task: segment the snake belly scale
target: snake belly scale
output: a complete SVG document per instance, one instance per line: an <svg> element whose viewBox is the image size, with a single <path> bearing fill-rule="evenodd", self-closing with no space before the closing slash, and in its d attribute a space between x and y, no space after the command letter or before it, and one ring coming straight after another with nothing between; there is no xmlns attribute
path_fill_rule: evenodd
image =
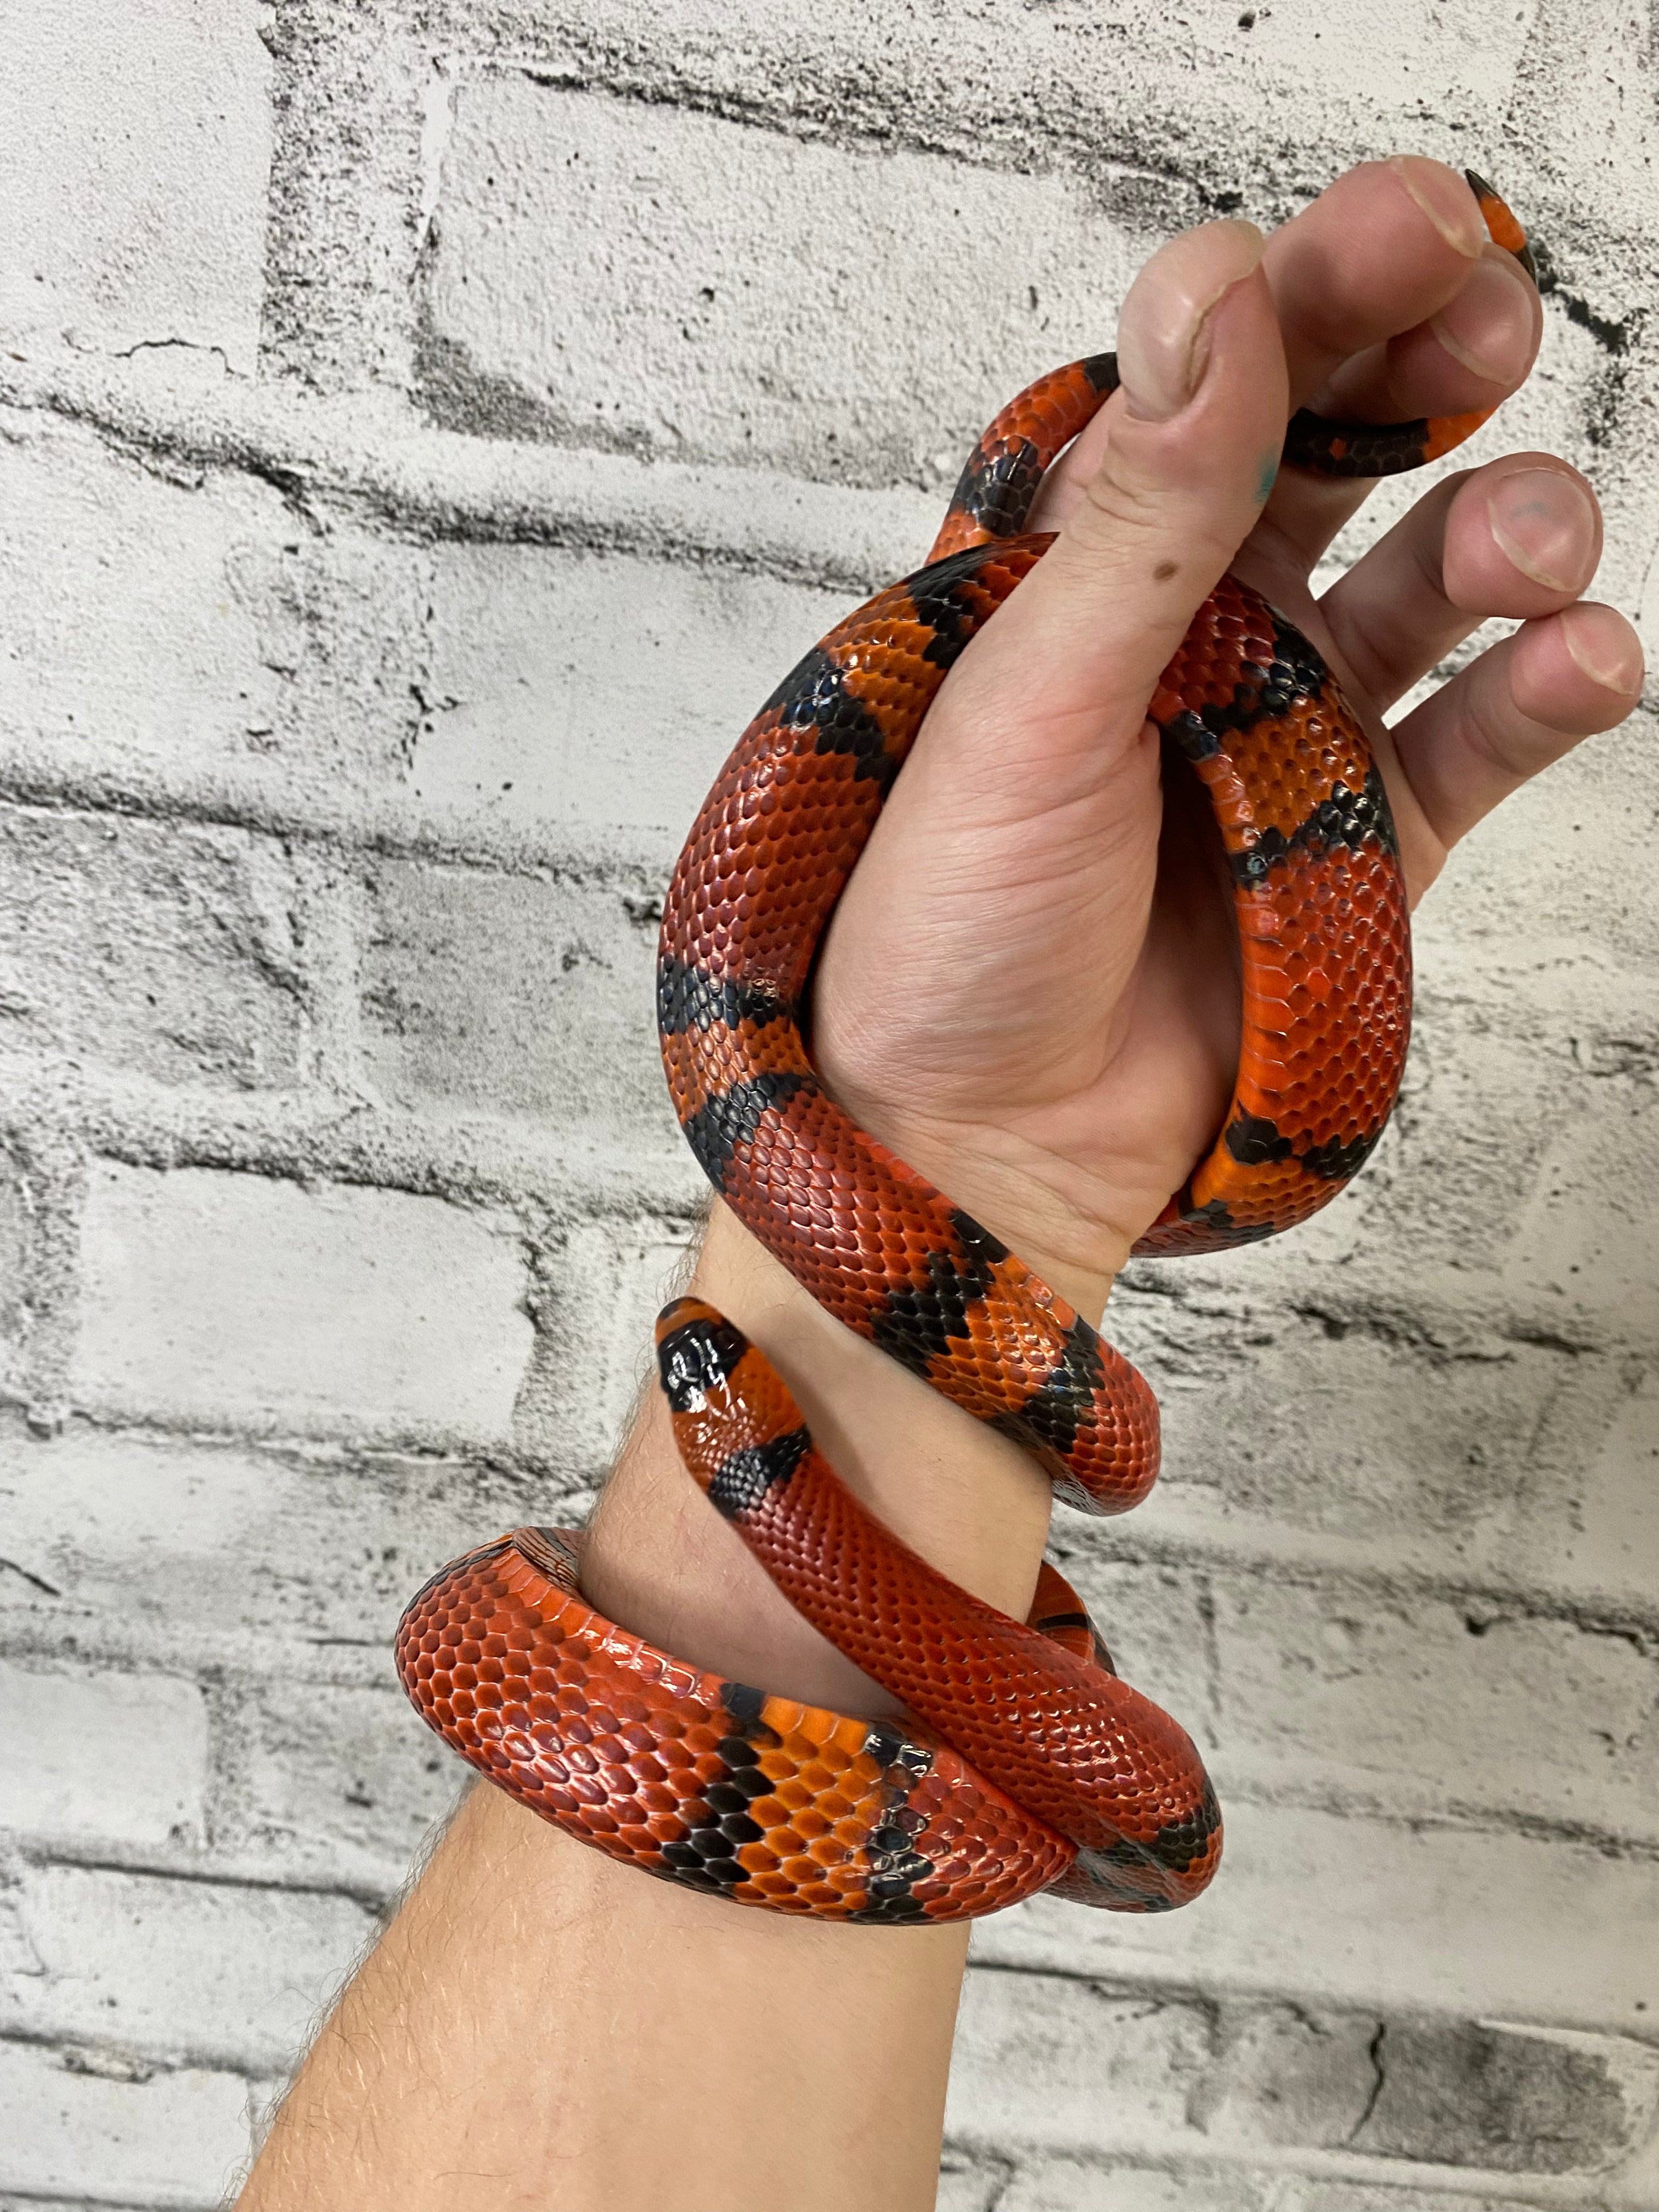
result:
<svg viewBox="0 0 1659 2212"><path fill-rule="evenodd" d="M1219 1863L1221 1818L1196 1748L1172 1718L1121 1680L1077 1593L1045 1564L1029 1620L1018 1623L966 1594L893 1538L838 1481L766 1357L711 1305L681 1298L658 1321L658 1369L686 1468L803 1613L902 1705L898 1721L857 1719L724 1679L661 1651L596 1613L580 1595L580 1536L525 1527L443 1567L411 1601L397 1632L397 1666L417 1710L451 1745L520 1802L617 1859L735 1902L858 1923L910 1924L980 1916L1042 1891L1116 1911L1165 1911L1199 1894ZM1023 529L1047 468L1116 388L1115 360L1102 355L1043 377L997 416L969 459L927 565L848 617L785 678L742 735L695 821L665 903L657 981L662 1057L679 1125L714 1189L828 1311L1039 1459L1063 1500L1092 1513L1123 1511L1143 1498L1158 1472L1158 1407L1143 1379L1006 1247L852 1121L820 1085L801 1033L815 949L939 687L956 659L1053 543ZM1232 1102L1215 1144L1135 1249L1164 1256L1245 1243L1303 1220L1341 1189L1374 1147L1393 1103L1409 1036L1411 974L1407 897L1389 805L1364 732L1315 648L1253 590L1228 575L1200 611L1151 702L1170 774L1194 773L1206 789L1232 878L1244 993L1243 1045ZM1484 415L1374 427L1303 415L1288 427L1285 461L1325 474L1375 477L1419 465L1462 442ZM1525 234L1495 191L1469 173L1492 237L1533 275Z"/></svg>

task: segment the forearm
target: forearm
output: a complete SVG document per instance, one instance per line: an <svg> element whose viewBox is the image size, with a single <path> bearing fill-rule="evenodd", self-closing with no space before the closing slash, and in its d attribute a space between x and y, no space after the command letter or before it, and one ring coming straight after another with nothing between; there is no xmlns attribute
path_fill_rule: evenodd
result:
<svg viewBox="0 0 1659 2212"><path fill-rule="evenodd" d="M1342 407L1356 416L1484 411L1520 381L1540 329L1537 297L1522 285L1504 307L1485 283L1480 210L1453 173L1415 160L1362 169L1285 228L1260 268L1246 226L1211 224L1169 248L1135 283L1118 332L1123 389L1054 471L1054 550L951 671L842 902L816 970L813 1046L830 1092L1096 1319L1109 1269L1214 1135L1237 1062L1237 936L1230 902L1213 897L1214 836L1164 808L1146 707L1204 591L1243 540L1243 571L1358 678L1354 696L1373 722L1413 896L1473 821L1572 742L1628 712L1642 678L1636 639L1612 611L1574 605L1595 562L1595 506L1546 456L1478 471L1443 504L1425 503L1316 606L1309 574L1365 489L1273 470L1286 416L1349 358ZM930 2204L963 1933L822 1927L720 1904L619 1868L480 1789L317 2042L243 2200L247 2208L538 2208L673 2212ZM697 1287L777 1362L830 1458L881 1517L960 1583L1018 1614L1030 1598L1047 1515L1047 1488L1024 1457L821 1316L716 1214ZM702 1666L857 1713L885 1702L790 1612L678 1465L653 1391L598 1516L583 1575L589 1596L623 1626ZM1380 716L1488 614L1526 624L1385 733ZM1525 516L1539 556L1515 566L1504 545Z"/></svg>
<svg viewBox="0 0 1659 2212"><path fill-rule="evenodd" d="M829 1927L735 1907L644 1877L574 1843L492 1789L479 1787L465 1803L397 1918L327 2022L286 2101L241 2203L246 2212L301 2207L492 2212L522 2203L562 2212L719 2212L772 2203L897 2212L933 2203L951 2040L967 1939L958 1926L897 1931ZM718 1206L696 1281L781 1367L831 1460L888 1523L962 1584L1018 1616L1028 1607L1048 1522L1048 1486L1029 1459L823 1315ZM861 1713L890 1709L891 1701L816 1634L781 1596L679 1466L659 1393L651 1389L596 1516L584 1563L584 1591L609 1616L678 1655L777 1692Z"/></svg>
<svg viewBox="0 0 1659 2212"><path fill-rule="evenodd" d="M474 1790L408 1902L330 2019L282 2112L243 2199L244 2207L498 2212L522 2204L545 2212L735 2212L752 2206L911 2208L932 2204L951 2032L965 1946L964 1930L842 1930L741 1911L643 1877L580 1846L485 1785Z"/></svg>

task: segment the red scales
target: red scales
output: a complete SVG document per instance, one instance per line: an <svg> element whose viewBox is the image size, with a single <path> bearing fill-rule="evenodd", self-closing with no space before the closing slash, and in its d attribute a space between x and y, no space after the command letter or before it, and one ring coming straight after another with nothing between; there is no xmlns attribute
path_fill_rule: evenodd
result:
<svg viewBox="0 0 1659 2212"><path fill-rule="evenodd" d="M659 1370L686 1468L806 1617L904 1705L903 1723L861 1720L781 1699L672 1658L593 1613L579 1595L580 1538L525 1528L442 1569L412 1601L398 1632L397 1662L410 1696L443 1738L520 1802L616 1858L739 1902L830 1918L888 1923L973 1917L1042 1891L1121 1911L1165 1911L1200 1893L1219 1863L1221 1820L1198 1753L1177 1723L1119 1679L1075 1592L1045 1566L1030 1620L1016 1623L957 1589L896 1540L839 1484L770 1364L712 1308L682 1299L658 1323ZM799 1027L815 949L945 673L1053 542L1019 535L1047 467L1116 387L1109 355L1048 375L1002 410L971 456L928 564L839 623L781 684L739 739L692 827L664 908L658 978L662 1057L678 1117L700 1164L735 1213L830 1313L1035 1453L1066 1501L1095 1513L1126 1510L1157 1475L1158 1408L1142 1378L1000 1243L851 1121L818 1084ZM1411 977L1407 898L1389 806L1364 733L1314 647L1255 592L1229 576L1200 610L1151 702L1175 774L1194 773L1208 796L1232 875L1243 980L1243 1036L1233 1100L1214 1146L1136 1249L1166 1255L1246 1243L1304 1219L1341 1188L1376 1144L1395 1098L1408 1039ZM1287 428L1285 462L1332 475L1376 476L1418 465L1465 438L1484 416L1373 427L1300 414ZM1492 236L1533 273L1521 228L1489 186L1470 175Z"/></svg>

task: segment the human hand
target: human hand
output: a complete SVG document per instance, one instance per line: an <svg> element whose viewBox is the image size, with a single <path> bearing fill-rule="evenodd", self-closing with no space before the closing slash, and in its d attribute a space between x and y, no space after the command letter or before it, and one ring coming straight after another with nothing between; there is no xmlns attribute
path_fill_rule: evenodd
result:
<svg viewBox="0 0 1659 2212"><path fill-rule="evenodd" d="M1313 638L1370 732L1394 811L1413 902L1433 882L1451 846L1491 807L1581 738L1624 719L1641 685L1640 645L1616 611L1579 602L1600 556L1600 516L1583 478L1546 453L1517 453L1437 485L1321 603L1311 596L1311 569L1371 487L1274 470L1288 408L1384 421L1489 409L1525 380L1542 327L1538 296L1508 255L1492 246L1465 181L1438 164L1412 157L1354 169L1266 243L1245 223L1212 223L1161 250L1132 288L1119 327L1121 391L1052 471L1030 526L1061 532L1048 557L965 653L943 687L834 918L816 981L813 1052L830 1090L859 1121L1006 1241L1091 1318L1133 1242L1185 1178L1221 1122L1238 1055L1240 986L1231 895L1202 794L1160 781L1159 743L1146 709L1158 676L1208 591L1230 564ZM1480 657L1389 734L1382 713L1491 615L1523 618L1525 628Z"/></svg>
<svg viewBox="0 0 1659 2212"><path fill-rule="evenodd" d="M1490 407L1524 380L1542 325L1536 294L1492 249L1464 180L1439 165L1412 159L1355 169L1265 245L1248 224L1210 224L1162 249L1133 286L1119 326L1120 392L1051 471L1030 526L1060 530L1053 549L966 650L941 689L836 910L816 975L811 1048L828 1087L855 1119L1006 1243L1091 1321L1132 1244L1185 1178L1222 1121L1238 1054L1241 990L1231 891L1203 794L1176 778L1166 794L1146 703L1197 608L1230 564L1311 635L1370 729L1395 815L1411 894L1423 893L1455 841L1507 792L1635 704L1640 647L1620 615L1577 602L1600 555L1600 517L1581 477L1547 454L1517 454L1437 485L1318 606L1308 580L1317 559L1370 487L1275 470L1291 407L1395 420ZM963 1587L1022 1617L1048 1526L1049 1485L1033 1461L828 1316L718 1202L694 1283L779 1364L831 1463L892 1529ZM681 1474L654 1393L601 1505L583 1571L592 1601L670 1648L848 1710L880 1710L875 1690L799 1620ZM1381 713L1490 614L1524 618L1525 629L1482 656L1389 737ZM1186 368L1191 326L1209 308L1189 404L1167 389Z"/></svg>

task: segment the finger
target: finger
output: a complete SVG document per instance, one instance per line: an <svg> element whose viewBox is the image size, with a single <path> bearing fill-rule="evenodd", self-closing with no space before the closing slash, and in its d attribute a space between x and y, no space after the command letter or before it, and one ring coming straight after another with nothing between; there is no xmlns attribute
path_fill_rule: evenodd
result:
<svg viewBox="0 0 1659 2212"><path fill-rule="evenodd" d="M1282 350L1270 298L1259 269L1263 241L1250 224L1210 223L1161 249L1136 277L1120 319L1118 358L1121 387L1106 409L1113 422L1104 455L1047 559L971 648L954 681L958 711L973 701L1030 724L1032 668L1044 671L1041 710L1051 755L1071 738L1098 769L1102 735L1138 736L1152 690L1194 616L1253 526L1276 464L1285 390Z"/></svg>
<svg viewBox="0 0 1659 2212"><path fill-rule="evenodd" d="M1542 335L1541 302L1512 256L1492 244L1467 181L1443 165L1412 155L1352 170L1273 237L1265 259L1285 332L1293 403L1332 418L1386 422L1489 410L1524 382ZM1370 493L1365 480L1339 481L1291 469L1281 475L1263 520L1304 565L1311 566Z"/></svg>
<svg viewBox="0 0 1659 2212"><path fill-rule="evenodd" d="M1284 331L1293 406L1311 403L1344 362L1438 315L1462 290L1484 254L1489 238L1473 193L1463 178L1443 164L1415 155L1356 165L1271 238L1263 262Z"/></svg>
<svg viewBox="0 0 1659 2212"><path fill-rule="evenodd" d="M1454 297L1433 317L1348 360L1307 402L1315 411L1333 418L1382 421L1462 414L1493 407L1518 387L1529 372L1542 334L1542 305L1539 294L1512 255L1490 242Z"/></svg>
<svg viewBox="0 0 1659 2212"><path fill-rule="evenodd" d="M1358 686L1380 709L1390 706L1487 618L1540 618L1569 605L1588 586L1600 560L1602 538L1600 510L1587 481L1563 461L1544 453L1521 452L1436 485L1319 603L1337 654Z"/></svg>
<svg viewBox="0 0 1659 2212"><path fill-rule="evenodd" d="M1146 712L1158 677L1254 520L1279 449L1285 400L1282 349L1251 226L1219 222L1179 238L1146 264L1125 304L1119 353L1125 384L1109 403L1121 427L1087 498L1043 560L966 648L941 689L834 916L818 965L814 1049L837 1096L904 1097L916 1094L919 1069L932 1069L931 1109L978 1113L988 1091L1012 1098L1078 1087L1097 1074L1102 1034L1135 965L1150 908L1160 811L1159 749Z"/></svg>
<svg viewBox="0 0 1659 2212"><path fill-rule="evenodd" d="M1409 155L1360 165L1340 178L1269 240L1262 262L1280 319L1290 380L1290 404L1381 421L1492 408L1523 380L1535 350L1542 315L1532 289L1510 258L1492 246L1467 181L1443 164ZM1368 494L1366 483L1340 483L1292 470L1276 484L1263 521L1310 567ZM1030 526L1058 528L1081 501L1087 482L1099 466L1112 428L1108 410L1050 471Z"/></svg>
<svg viewBox="0 0 1659 2212"><path fill-rule="evenodd" d="M1589 735L1612 729L1631 712L1639 698L1644 672L1641 644L1630 623L1611 607L1581 603L1525 627L1482 655L1392 731L1393 744L1412 799L1437 845L1447 850L1501 801ZM1409 868L1414 895L1420 896L1433 869Z"/></svg>

